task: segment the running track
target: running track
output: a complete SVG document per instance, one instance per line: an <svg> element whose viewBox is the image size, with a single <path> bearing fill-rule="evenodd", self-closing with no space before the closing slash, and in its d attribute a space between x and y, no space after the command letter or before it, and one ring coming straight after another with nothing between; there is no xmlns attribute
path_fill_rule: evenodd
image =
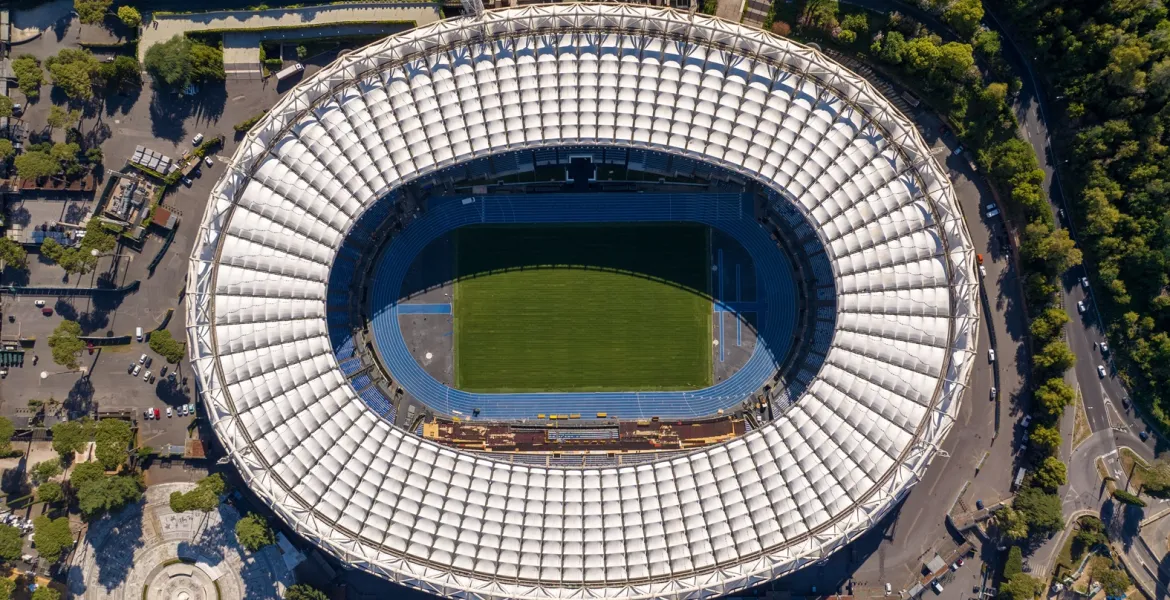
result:
<svg viewBox="0 0 1170 600"><path fill-rule="evenodd" d="M428 211L397 235L374 267L371 328L378 354L404 389L438 412L471 414L478 407L481 418L500 419L534 418L537 413L559 414L604 412L618 418L675 418L707 416L735 406L763 386L790 350L795 326L797 299L792 267L786 255L778 249L768 233L752 219L747 198L738 194L554 194L544 195L478 197L466 205L463 198L433 199ZM448 387L430 376L409 352L399 325L399 298L404 278L414 259L431 241L458 227L484 223L492 224L588 222L659 222L686 221L710 225L732 236L752 255L757 271L757 300L765 311L757 316L759 330L757 346L746 364L729 378L711 387L694 391L485 394L465 392ZM768 347L767 340L779 347Z"/></svg>

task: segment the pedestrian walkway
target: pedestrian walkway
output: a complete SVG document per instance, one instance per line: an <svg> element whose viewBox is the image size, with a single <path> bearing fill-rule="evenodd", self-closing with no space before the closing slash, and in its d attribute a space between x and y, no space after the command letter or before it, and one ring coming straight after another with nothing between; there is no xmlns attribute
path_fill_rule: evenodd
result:
<svg viewBox="0 0 1170 600"><path fill-rule="evenodd" d="M138 59L143 62L147 50L155 44L167 41L175 36L204 31L233 31L244 32L265 29L265 40L278 35L274 28L292 31L303 27L303 39L347 35L340 27L364 24L412 23L417 26L437 21L441 16L438 5L433 3L356 3L287 9L273 9L250 11L216 11L192 14L155 16L144 27L138 47ZM225 35L225 64L239 64L239 60L251 60L250 56L239 56L229 51ZM256 64L259 65L259 38L255 38Z"/></svg>

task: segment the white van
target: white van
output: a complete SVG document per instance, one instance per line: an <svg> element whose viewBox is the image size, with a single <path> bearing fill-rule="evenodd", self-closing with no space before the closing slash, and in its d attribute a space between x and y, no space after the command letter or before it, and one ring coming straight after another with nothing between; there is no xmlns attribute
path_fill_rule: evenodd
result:
<svg viewBox="0 0 1170 600"><path fill-rule="evenodd" d="M139 343L143 341L143 332L142 327L137 327L136 330L136 339Z"/></svg>

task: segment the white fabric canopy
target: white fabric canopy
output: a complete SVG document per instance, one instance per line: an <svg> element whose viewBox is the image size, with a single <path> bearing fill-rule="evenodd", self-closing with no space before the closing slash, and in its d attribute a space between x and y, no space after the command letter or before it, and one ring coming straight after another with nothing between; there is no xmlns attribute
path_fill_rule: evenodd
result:
<svg viewBox="0 0 1170 600"><path fill-rule="evenodd" d="M617 4L564 4L487 12L480 20L456 19L418 28L348 55L292 89L247 136L214 191L190 264L188 336L199 387L220 440L254 491L300 533L358 568L440 594L503 598L678 597L731 592L783 575L839 548L886 514L921 476L951 425L972 367L979 319L972 247L949 182L912 125L863 80L809 48L728 22L659 8ZM488 155L528 148L581 144L638 147L678 153L750 176L790 198L812 223L829 256L838 295L838 327L823 366L791 408L773 422L732 442L634 467L574 470L504 464L435 445L389 425L359 400L336 364L324 322L328 269L346 232L365 207L401 185L437 169Z"/></svg>

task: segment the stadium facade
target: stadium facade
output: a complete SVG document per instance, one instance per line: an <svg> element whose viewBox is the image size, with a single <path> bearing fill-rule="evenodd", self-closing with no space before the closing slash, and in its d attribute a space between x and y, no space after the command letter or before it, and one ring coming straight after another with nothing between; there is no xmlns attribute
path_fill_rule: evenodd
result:
<svg viewBox="0 0 1170 600"><path fill-rule="evenodd" d="M345 56L292 89L245 138L212 195L190 263L188 339L198 385L218 438L250 487L291 527L349 565L440 595L485 598L666 598L722 594L757 585L816 562L860 535L894 508L924 473L951 427L974 364L978 330L978 293L972 245L948 179L911 123L866 82L808 47L718 19L660 8L615 4L561 4L484 12L481 18L448 20L406 32ZM839 316L824 365L782 416L732 441L629 468L565 469L512 465L435 444L391 425L363 403L340 370L327 331L325 293L338 246L366 207L402 186L450 165L516 150L574 145L639 148L684 156L752 178L789 201L815 229L832 265Z"/></svg>

